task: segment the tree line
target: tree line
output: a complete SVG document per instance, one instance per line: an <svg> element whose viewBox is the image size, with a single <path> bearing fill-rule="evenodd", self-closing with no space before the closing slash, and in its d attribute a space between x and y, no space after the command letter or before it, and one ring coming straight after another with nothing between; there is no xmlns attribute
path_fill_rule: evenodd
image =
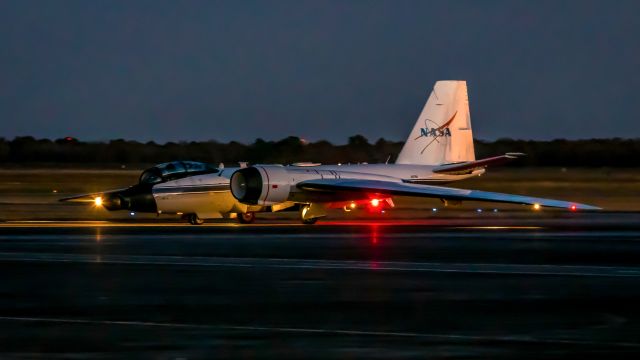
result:
<svg viewBox="0 0 640 360"><path fill-rule="evenodd" d="M12 140L0 139L0 165L58 164L125 165L148 165L176 160L186 160L201 161L216 164L221 163L234 164L238 162L291 164L297 162L316 162L328 164L343 163L372 163L393 162L402 148L403 142L391 141L382 138L372 143L360 135L349 137L348 144L336 145L327 141L307 142L297 137L288 137L278 141L267 141L260 138L249 144L232 141L227 143L214 141L170 142L163 144L118 139L105 142L85 142L70 138L53 140L28 137L17 137ZM640 167L640 139L627 139L613 138L607 139L535 141L527 140L500 139L495 141L475 140L476 157L480 158L498 155L508 152L523 152L528 156L515 162L512 166L566 166L595 167Z"/></svg>

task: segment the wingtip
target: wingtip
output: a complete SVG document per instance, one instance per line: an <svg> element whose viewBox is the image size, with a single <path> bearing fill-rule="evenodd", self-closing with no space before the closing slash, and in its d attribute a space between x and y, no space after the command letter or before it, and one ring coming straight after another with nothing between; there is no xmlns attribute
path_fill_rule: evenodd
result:
<svg viewBox="0 0 640 360"><path fill-rule="evenodd" d="M517 152L510 152L505 154L506 157L514 159L527 156L525 153Z"/></svg>
<svg viewBox="0 0 640 360"><path fill-rule="evenodd" d="M569 209L573 211L581 210L592 211L596 211L603 210L603 208L595 206L584 204L574 204L570 206Z"/></svg>

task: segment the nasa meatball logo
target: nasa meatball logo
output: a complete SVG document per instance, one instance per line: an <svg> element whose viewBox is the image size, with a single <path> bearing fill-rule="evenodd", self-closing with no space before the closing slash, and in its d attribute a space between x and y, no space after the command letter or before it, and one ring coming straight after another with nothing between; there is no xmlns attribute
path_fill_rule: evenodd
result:
<svg viewBox="0 0 640 360"><path fill-rule="evenodd" d="M420 135L413 140L417 140L424 137L430 139L424 148L420 151L421 155L429 146L435 142L440 143L441 138L448 138L452 136L450 131L449 126L453 121L457 114L457 110L450 119L442 125L438 125L437 123L432 120L425 118L424 122L425 126L420 129Z"/></svg>

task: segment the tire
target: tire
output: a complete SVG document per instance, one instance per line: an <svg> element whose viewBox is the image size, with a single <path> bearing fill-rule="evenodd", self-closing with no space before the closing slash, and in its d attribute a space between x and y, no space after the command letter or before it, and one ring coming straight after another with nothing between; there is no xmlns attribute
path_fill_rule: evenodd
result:
<svg viewBox="0 0 640 360"><path fill-rule="evenodd" d="M310 225L315 224L317 222L318 218L311 218L307 219L303 219L301 220L303 224Z"/></svg>
<svg viewBox="0 0 640 360"><path fill-rule="evenodd" d="M255 220L255 213L251 212L246 212L248 213L238 213L237 217L240 224L250 224L254 222Z"/></svg>
<svg viewBox="0 0 640 360"><path fill-rule="evenodd" d="M190 224L195 225L202 225L204 222L204 220L198 217L197 214L191 214L188 216L188 220Z"/></svg>

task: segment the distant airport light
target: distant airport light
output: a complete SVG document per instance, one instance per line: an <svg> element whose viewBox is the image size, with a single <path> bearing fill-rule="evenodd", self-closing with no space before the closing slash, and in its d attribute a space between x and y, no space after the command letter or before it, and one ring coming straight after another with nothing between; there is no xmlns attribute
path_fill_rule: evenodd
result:
<svg viewBox="0 0 640 360"><path fill-rule="evenodd" d="M477 212L479 213L482 213L483 210L479 208L478 210L477 208Z"/></svg>
<svg viewBox="0 0 640 360"><path fill-rule="evenodd" d="M378 207L380 204L380 200L378 199L371 199L371 201L370 202L372 207Z"/></svg>
<svg viewBox="0 0 640 360"><path fill-rule="evenodd" d="M539 211L541 207L540 204L536 203L533 205L533 209L537 211L538 209Z"/></svg>
<svg viewBox="0 0 640 360"><path fill-rule="evenodd" d="M102 197L96 197L94 200L95 207L96 205L97 207L102 206L103 202L103 201Z"/></svg>
<svg viewBox="0 0 640 360"><path fill-rule="evenodd" d="M130 215L133 216L135 215L135 212L130 212Z"/></svg>
<svg viewBox="0 0 640 360"><path fill-rule="evenodd" d="M351 202L349 206L351 209L355 209L357 205L356 204L355 202Z"/></svg>
<svg viewBox="0 0 640 360"><path fill-rule="evenodd" d="M433 208L432 210L433 212L437 212L439 210L437 208Z"/></svg>
<svg viewBox="0 0 640 360"><path fill-rule="evenodd" d="M496 213L498 212L498 209L493 209L493 212Z"/></svg>

